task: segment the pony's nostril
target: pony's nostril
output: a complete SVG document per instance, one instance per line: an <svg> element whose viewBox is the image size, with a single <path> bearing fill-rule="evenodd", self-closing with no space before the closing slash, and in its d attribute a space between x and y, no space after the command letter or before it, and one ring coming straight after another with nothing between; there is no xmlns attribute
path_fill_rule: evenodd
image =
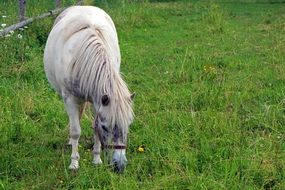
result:
<svg viewBox="0 0 285 190"><path fill-rule="evenodd" d="M124 167L117 165L119 164L114 164L114 172L119 173L123 172L124 171Z"/></svg>
<svg viewBox="0 0 285 190"><path fill-rule="evenodd" d="M114 163L113 161L113 166L114 172L119 173L123 172L125 168L125 166L121 164L119 164L116 160Z"/></svg>

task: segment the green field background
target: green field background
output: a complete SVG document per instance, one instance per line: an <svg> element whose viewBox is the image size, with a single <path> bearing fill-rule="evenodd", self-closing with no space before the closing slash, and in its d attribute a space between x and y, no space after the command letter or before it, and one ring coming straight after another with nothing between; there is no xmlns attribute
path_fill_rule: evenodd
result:
<svg viewBox="0 0 285 190"><path fill-rule="evenodd" d="M82 120L82 134L80 140L80 170L75 173L68 171L71 151L70 147L66 146L68 137L68 119L61 99L51 88L45 76L43 68L43 52L46 40L53 23L54 17L47 18L33 23L22 31L18 30L0 40L0 189L132 189L178 189L249 190L253 189L278 190L285 189L285 33L285 1L260 0L240 1L160 1L102 0L93 2L85 0L85 3L91 3L104 9L113 19L117 28L122 56L121 72L131 91L136 92L135 107L135 120L130 129L127 154L129 163L124 174L115 174L106 163L100 166L92 166L92 113L88 109ZM0 23L9 25L17 22L17 1L0 0ZM54 8L53 1L29 0L27 4L27 17L35 16ZM75 1L63 1L63 6L73 5ZM136 151L140 145L146 146L144 152Z"/></svg>

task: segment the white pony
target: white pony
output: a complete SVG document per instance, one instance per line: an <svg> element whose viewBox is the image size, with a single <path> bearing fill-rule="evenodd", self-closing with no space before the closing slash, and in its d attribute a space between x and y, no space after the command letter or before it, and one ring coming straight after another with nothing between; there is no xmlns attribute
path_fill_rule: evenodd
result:
<svg viewBox="0 0 285 190"><path fill-rule="evenodd" d="M119 71L121 60L116 30L113 22L109 15L101 9L90 6L75 6L67 9L58 16L50 33L46 45L44 55L44 61L45 71L48 79L53 88L62 96L69 117L70 129L70 140L69 142L72 146L71 163L69 168L74 170L79 168L79 162L78 143L81 132L80 123L81 111L83 104L88 101L93 103L96 113L94 124L95 133L94 136L95 143L93 152L94 156L93 163L98 164L102 163L100 156L100 151L101 147L108 149L114 149L113 157L112 161L117 171L122 171L125 167L127 162L125 154L128 129L133 120L132 98L135 96L130 94L126 84L122 79Z"/></svg>

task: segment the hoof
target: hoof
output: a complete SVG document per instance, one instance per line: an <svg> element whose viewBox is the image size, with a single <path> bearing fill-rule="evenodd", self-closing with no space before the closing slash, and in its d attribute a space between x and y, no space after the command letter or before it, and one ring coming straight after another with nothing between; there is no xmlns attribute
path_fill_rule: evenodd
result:
<svg viewBox="0 0 285 190"><path fill-rule="evenodd" d="M95 158L97 159L94 158L92 162L93 164L97 165L102 164L102 162L101 158Z"/></svg>
<svg viewBox="0 0 285 190"><path fill-rule="evenodd" d="M70 165L69 168L71 170L78 170L79 168L79 162L76 160L72 160Z"/></svg>

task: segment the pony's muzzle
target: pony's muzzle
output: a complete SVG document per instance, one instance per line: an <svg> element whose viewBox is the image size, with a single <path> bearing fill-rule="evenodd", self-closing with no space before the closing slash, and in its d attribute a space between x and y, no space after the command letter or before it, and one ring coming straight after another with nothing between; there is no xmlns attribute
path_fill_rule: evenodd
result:
<svg viewBox="0 0 285 190"><path fill-rule="evenodd" d="M114 153L113 157L112 162L114 169L114 171L118 173L123 172L127 164L127 160L125 154L125 150L115 150Z"/></svg>

